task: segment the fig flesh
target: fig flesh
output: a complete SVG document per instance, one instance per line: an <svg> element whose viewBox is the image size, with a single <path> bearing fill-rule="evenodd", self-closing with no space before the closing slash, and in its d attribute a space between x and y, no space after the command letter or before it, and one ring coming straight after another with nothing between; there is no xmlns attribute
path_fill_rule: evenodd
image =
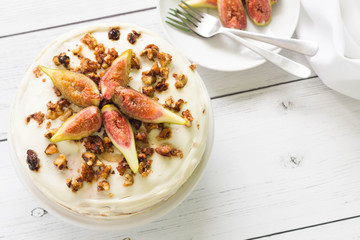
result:
<svg viewBox="0 0 360 240"><path fill-rule="evenodd" d="M264 26L268 24L271 20L272 13L272 9L270 0L246 0L246 8L248 15L252 22L259 26Z"/></svg>
<svg viewBox="0 0 360 240"><path fill-rule="evenodd" d="M102 122L100 111L98 108L99 107L92 106L85 108L79 112L67 119L50 139L51 142L58 142L66 140L79 140L90 135L100 129Z"/></svg>
<svg viewBox="0 0 360 240"><path fill-rule="evenodd" d="M224 27L231 28L239 29L242 30L246 29L247 24L247 20L244 6L242 2L242 0L219 0L217 1L218 13L219 17Z"/></svg>
<svg viewBox="0 0 360 240"><path fill-rule="evenodd" d="M103 115L103 119L106 133L114 145L124 156L131 169L134 173L137 173L139 166L135 144L134 136L131 125L124 115L120 113L120 112L113 104L108 104L103 107L101 111Z"/></svg>
<svg viewBox="0 0 360 240"><path fill-rule="evenodd" d="M144 122L151 123L172 123L177 124L184 125L188 122L186 120L174 113L166 109L160 104L149 97L130 88L119 87L115 89L112 99L113 102L119 107L122 112L130 117Z"/></svg>
<svg viewBox="0 0 360 240"><path fill-rule="evenodd" d="M122 86L126 87L129 81L129 74L131 67L132 49L131 49L124 51L119 57L115 59L111 66L105 73L101 79L100 82L101 93L106 100L110 100L112 94L114 90L117 86Z"/></svg>
<svg viewBox="0 0 360 240"><path fill-rule="evenodd" d="M60 91L64 98L70 102L75 104L81 107L86 107L94 105L99 106L101 98L99 90L95 82L86 76L80 73L72 72L68 70L51 69L43 66L39 66L40 69L51 78L52 81L56 88Z"/></svg>
<svg viewBox="0 0 360 240"><path fill-rule="evenodd" d="M190 6L196 8L206 7L207 8L217 8L217 0L186 0L188 1L184 1Z"/></svg>

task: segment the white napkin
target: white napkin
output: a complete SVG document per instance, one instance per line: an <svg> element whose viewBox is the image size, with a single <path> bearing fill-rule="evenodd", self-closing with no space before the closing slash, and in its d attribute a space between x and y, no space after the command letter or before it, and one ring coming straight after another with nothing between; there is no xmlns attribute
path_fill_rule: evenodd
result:
<svg viewBox="0 0 360 240"><path fill-rule="evenodd" d="M314 57L308 57L308 61L321 80L329 87L353 98L360 99L360 28L358 24L360 23L360 0L301 0L302 6L302 10L296 32L299 39L313 40L319 42L319 51Z"/></svg>

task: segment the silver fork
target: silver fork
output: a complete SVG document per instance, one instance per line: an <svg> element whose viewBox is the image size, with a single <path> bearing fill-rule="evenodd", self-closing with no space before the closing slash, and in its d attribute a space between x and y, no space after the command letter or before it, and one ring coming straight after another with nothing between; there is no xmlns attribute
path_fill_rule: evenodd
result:
<svg viewBox="0 0 360 240"><path fill-rule="evenodd" d="M183 10L175 9L169 9L173 12L169 12L169 14L177 18L177 20L170 17L166 17L172 22L166 21L166 22L172 25L185 31L191 31L202 37L207 38L213 37L217 34L223 34L236 40L249 49L286 71L296 76L303 78L309 77L311 73L311 70L303 65L300 64L280 55L268 50L261 48L254 44L246 40L227 31L222 27L220 22L218 18L212 16L201 12L193 8L187 4L183 1L180 1L188 8L185 8L180 5L178 6Z"/></svg>

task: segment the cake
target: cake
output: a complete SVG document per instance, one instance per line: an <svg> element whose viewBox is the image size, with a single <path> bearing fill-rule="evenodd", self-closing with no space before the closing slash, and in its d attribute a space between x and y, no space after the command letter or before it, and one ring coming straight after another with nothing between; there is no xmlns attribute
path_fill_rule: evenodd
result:
<svg viewBox="0 0 360 240"><path fill-rule="evenodd" d="M46 198L67 210L82 216L93 218L123 218L138 214L158 206L176 193L181 186L187 181L201 160L205 150L209 123L209 98L194 65L165 41L148 30L125 24L109 24L83 28L63 35L45 48L29 68L19 89L13 111L10 134L16 158L33 184ZM164 109L184 120L184 124L142 121L117 105L112 97L120 87L115 87L106 98L105 87L100 87L105 75L111 70L122 53L131 53L131 67L126 85L121 88L150 98ZM116 144L104 127L104 110L108 106L124 115L133 133L138 164L134 167ZM83 75L99 88L100 98L85 105L69 99L68 89L78 86L55 87L54 83L45 69L59 70ZM64 140L51 138L67 123L75 119L89 118L96 119L93 130L79 139L70 139ZM81 88L79 93L82 97L87 94Z"/></svg>

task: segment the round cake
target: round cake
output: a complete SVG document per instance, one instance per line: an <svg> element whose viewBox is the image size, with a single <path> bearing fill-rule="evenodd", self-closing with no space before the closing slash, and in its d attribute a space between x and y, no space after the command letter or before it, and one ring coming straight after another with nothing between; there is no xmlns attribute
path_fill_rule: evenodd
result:
<svg viewBox="0 0 360 240"><path fill-rule="evenodd" d="M45 48L29 68L19 89L13 111L10 134L12 146L19 162L30 178L32 183L47 199L75 213L95 218L122 218L143 212L158 205L176 193L181 186L187 181L201 160L206 146L209 124L209 98L199 76L196 72L196 65L189 63L187 59L161 38L145 29L125 24L111 24L83 28L60 37ZM130 143L134 143L134 149L130 149Z"/></svg>

